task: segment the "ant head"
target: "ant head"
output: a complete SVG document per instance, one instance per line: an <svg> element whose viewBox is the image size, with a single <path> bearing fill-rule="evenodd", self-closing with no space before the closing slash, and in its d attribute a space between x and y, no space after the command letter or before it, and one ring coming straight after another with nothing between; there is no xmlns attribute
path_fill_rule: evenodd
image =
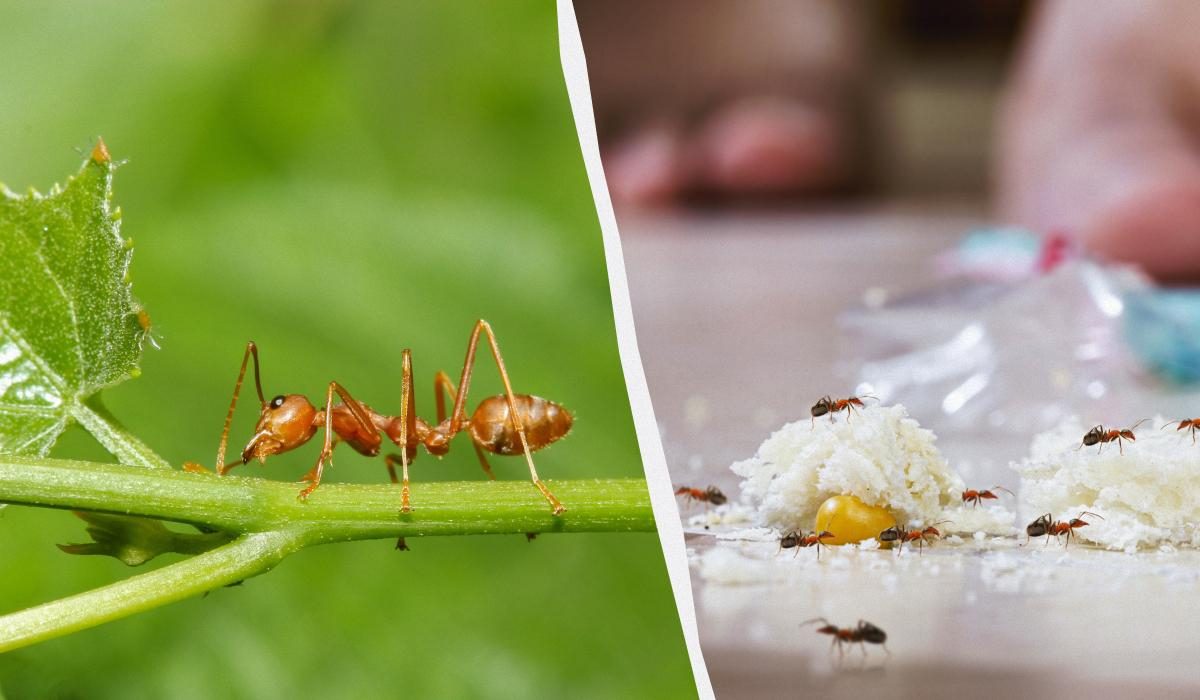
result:
<svg viewBox="0 0 1200 700"><path fill-rule="evenodd" d="M814 417L818 417L827 414L831 410L833 402L831 398L827 396L817 401L811 408L811 415Z"/></svg>
<svg viewBox="0 0 1200 700"><path fill-rule="evenodd" d="M721 505L727 503L727 498L720 489L715 486L710 486L707 490L708 501L714 505Z"/></svg>
<svg viewBox="0 0 1200 700"><path fill-rule="evenodd" d="M900 529L894 526L881 532L877 539L881 542L892 542L897 541L900 537Z"/></svg>
<svg viewBox="0 0 1200 700"><path fill-rule="evenodd" d="M817 536L818 541L823 540L821 539L831 538L835 537L834 533L826 530L822 530Z"/></svg>
<svg viewBox="0 0 1200 700"><path fill-rule="evenodd" d="M860 621L858 625L857 630L863 641L874 644L885 644L887 637L886 632L871 623L864 621Z"/></svg>
<svg viewBox="0 0 1200 700"><path fill-rule="evenodd" d="M307 442L316 431L317 426L314 420L318 410L304 396L296 394L280 395L263 404L254 435L246 446L242 453L243 464L255 458L263 462L269 456L291 450Z"/></svg>
<svg viewBox="0 0 1200 700"><path fill-rule="evenodd" d="M1097 425L1087 432L1083 438L1082 443L1085 446L1093 446L1100 442L1102 436L1104 431L1103 426Z"/></svg>

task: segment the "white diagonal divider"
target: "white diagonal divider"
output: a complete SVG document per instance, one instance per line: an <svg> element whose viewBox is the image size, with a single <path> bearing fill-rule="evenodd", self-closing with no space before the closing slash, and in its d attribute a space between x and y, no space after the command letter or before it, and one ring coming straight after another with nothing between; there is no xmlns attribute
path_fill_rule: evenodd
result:
<svg viewBox="0 0 1200 700"><path fill-rule="evenodd" d="M620 355L657 527L700 698L714 698L713 692L700 647L682 526L639 353L619 233L601 161L583 47L571 0L558 0L559 43L562 66L584 160L601 226Z"/></svg>

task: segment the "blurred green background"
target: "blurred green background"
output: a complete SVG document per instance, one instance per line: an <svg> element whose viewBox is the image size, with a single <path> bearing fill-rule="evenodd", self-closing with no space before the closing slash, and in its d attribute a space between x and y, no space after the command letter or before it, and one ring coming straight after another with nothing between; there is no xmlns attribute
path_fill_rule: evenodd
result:
<svg viewBox="0 0 1200 700"><path fill-rule="evenodd" d="M45 189L74 171L98 134L125 164L117 174L116 198L135 246L134 289L152 316L161 350L147 349L143 376L106 393L112 411L172 462L211 461L245 341L261 344L266 392L319 395L332 378L381 411L399 407L401 348L413 348L420 414L433 417L432 376L439 367L457 373L473 320L487 317L496 328L516 389L560 400L577 414L576 428L566 441L538 455L539 471L549 479L642 475L616 345L601 238L561 73L552 2L455 5L333 2L156 3L109 2L4 3L0 31L0 179L14 190ZM579 535L413 539L411 553L399 554L384 540L307 550L245 584L0 657L0 688L7 697L252 698L475 697L687 697L696 693L656 535ZM68 558L52 545L85 539L82 524L65 513L8 507L0 518L0 610L11 611L136 574L111 558ZM463 437L441 463L423 454L414 465L414 481L485 478ZM383 463L340 449L328 480L386 482ZM310 467L317 449L314 444L240 473L294 481ZM54 454L107 459L84 433L70 432ZM481 361L472 392L477 399L500 390L493 366ZM501 479L527 479L521 460L494 459ZM255 416L248 411L235 418L234 446L246 441Z"/></svg>

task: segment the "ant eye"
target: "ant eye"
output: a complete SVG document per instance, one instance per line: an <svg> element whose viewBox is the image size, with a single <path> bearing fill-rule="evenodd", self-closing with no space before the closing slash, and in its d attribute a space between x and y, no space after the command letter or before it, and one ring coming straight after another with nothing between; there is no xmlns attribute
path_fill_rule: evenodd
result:
<svg viewBox="0 0 1200 700"><path fill-rule="evenodd" d="M269 405L271 408L276 409L280 407L284 403L285 399L284 395L279 395L272 399Z"/></svg>

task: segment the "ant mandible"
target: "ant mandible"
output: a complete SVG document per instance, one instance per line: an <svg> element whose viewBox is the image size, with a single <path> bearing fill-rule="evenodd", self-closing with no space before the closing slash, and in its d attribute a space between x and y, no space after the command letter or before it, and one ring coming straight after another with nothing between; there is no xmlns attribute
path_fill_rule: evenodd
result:
<svg viewBox="0 0 1200 700"><path fill-rule="evenodd" d="M982 499L998 499L999 497L993 490L1003 491L1011 495L1016 495L1009 490L1001 486L993 486L990 490L978 491L973 489L969 489L962 492L962 501L964 504L969 503L973 503L974 507L978 507Z"/></svg>
<svg viewBox="0 0 1200 700"><path fill-rule="evenodd" d="M825 395L810 408L813 426L815 429L815 418L828 414L832 423L837 412L847 411L847 420L856 407L864 407L863 399L869 398L874 399L875 397L869 395L857 396L852 396L845 399L832 399L830 395Z"/></svg>
<svg viewBox="0 0 1200 700"><path fill-rule="evenodd" d="M780 550L790 548L795 548L794 558L798 554L799 548L816 547L817 555L817 559L819 562L821 546L829 547L822 541L836 536L828 531L814 532L813 534L805 536L801 531L792 531L785 534L780 538L779 543Z"/></svg>
<svg viewBox="0 0 1200 700"><path fill-rule="evenodd" d="M881 532L877 539L881 542L898 542L898 553L902 552L904 543L917 542L919 547L919 554L923 554L923 546L927 541L942 537L940 531L936 529L935 525L951 521L943 520L934 523L928 527L911 529L907 526L889 528Z"/></svg>
<svg viewBox="0 0 1200 700"><path fill-rule="evenodd" d="M1200 418L1192 418L1167 423L1159 429L1164 429L1172 425L1177 425L1176 431L1188 429L1191 434L1193 445L1196 445L1196 435L1198 430L1200 430Z"/></svg>
<svg viewBox="0 0 1200 700"><path fill-rule="evenodd" d="M322 426L325 430L324 444L313 468L300 479L310 483L298 493L302 501L319 486L325 466L331 463L332 451L341 440L365 456L378 456L384 434L401 448L399 455L387 455L384 461L393 483L397 483L396 462L402 466L402 512L410 512L408 467L422 444L431 455L440 456L448 453L451 439L464 429L469 434L482 467L490 479L495 478L483 450L500 455L524 454L533 483L551 505L554 516L562 514L566 509L539 478L531 454L567 435L574 417L561 405L537 396L514 393L492 327L483 319L477 322L470 338L457 391L446 373L438 371L434 379L438 423L431 425L416 415L412 378L411 353L407 348L402 353L402 383L400 416L382 415L356 399L336 381L328 384L324 411L316 407L300 394L278 395L268 402L262 392L257 345L252 341L247 344L222 433L216 461L218 475L224 475L235 466L290 451L308 442ZM262 409L252 437L238 459L224 463L231 423L249 359L254 358L255 385ZM485 398L468 419L465 408L480 333L485 334L504 387L504 394ZM450 417L445 416L445 395L454 403ZM205 469L191 462L184 467L192 472ZM335 393L342 401L336 406L333 402Z"/></svg>
<svg viewBox="0 0 1200 700"><path fill-rule="evenodd" d="M1099 518L1104 521L1103 516L1083 510L1078 516L1067 521L1054 521L1052 514L1048 513L1041 516L1027 526L1027 541L1033 537L1045 535L1047 546L1051 535L1058 537L1065 534L1066 538L1064 548L1068 547L1073 530L1091 524L1082 518L1087 515Z"/></svg>
<svg viewBox="0 0 1200 700"><path fill-rule="evenodd" d="M1077 450L1085 446L1100 444L1098 452L1102 450L1103 444L1114 441L1118 443L1119 451L1123 455L1123 440L1136 441L1133 430L1148 419L1143 419L1126 429L1105 429L1103 425L1097 425L1087 432Z"/></svg>
<svg viewBox="0 0 1200 700"><path fill-rule="evenodd" d="M675 492L676 496L685 495L689 501L694 501L707 502L713 505L721 505L727 502L727 498L719 488L714 485L711 485L705 489L694 488L683 486L679 487Z"/></svg>
<svg viewBox="0 0 1200 700"><path fill-rule="evenodd" d="M831 635L831 650L836 647L839 653L839 663L844 656L843 646L847 644L858 643L865 659L866 655L865 643L880 645L890 657L890 652L886 646L887 633L877 626L860 619L855 627L840 628L830 623L824 617L809 620L801 624L801 627L814 623L821 623L823 627L817 628L816 633Z"/></svg>

